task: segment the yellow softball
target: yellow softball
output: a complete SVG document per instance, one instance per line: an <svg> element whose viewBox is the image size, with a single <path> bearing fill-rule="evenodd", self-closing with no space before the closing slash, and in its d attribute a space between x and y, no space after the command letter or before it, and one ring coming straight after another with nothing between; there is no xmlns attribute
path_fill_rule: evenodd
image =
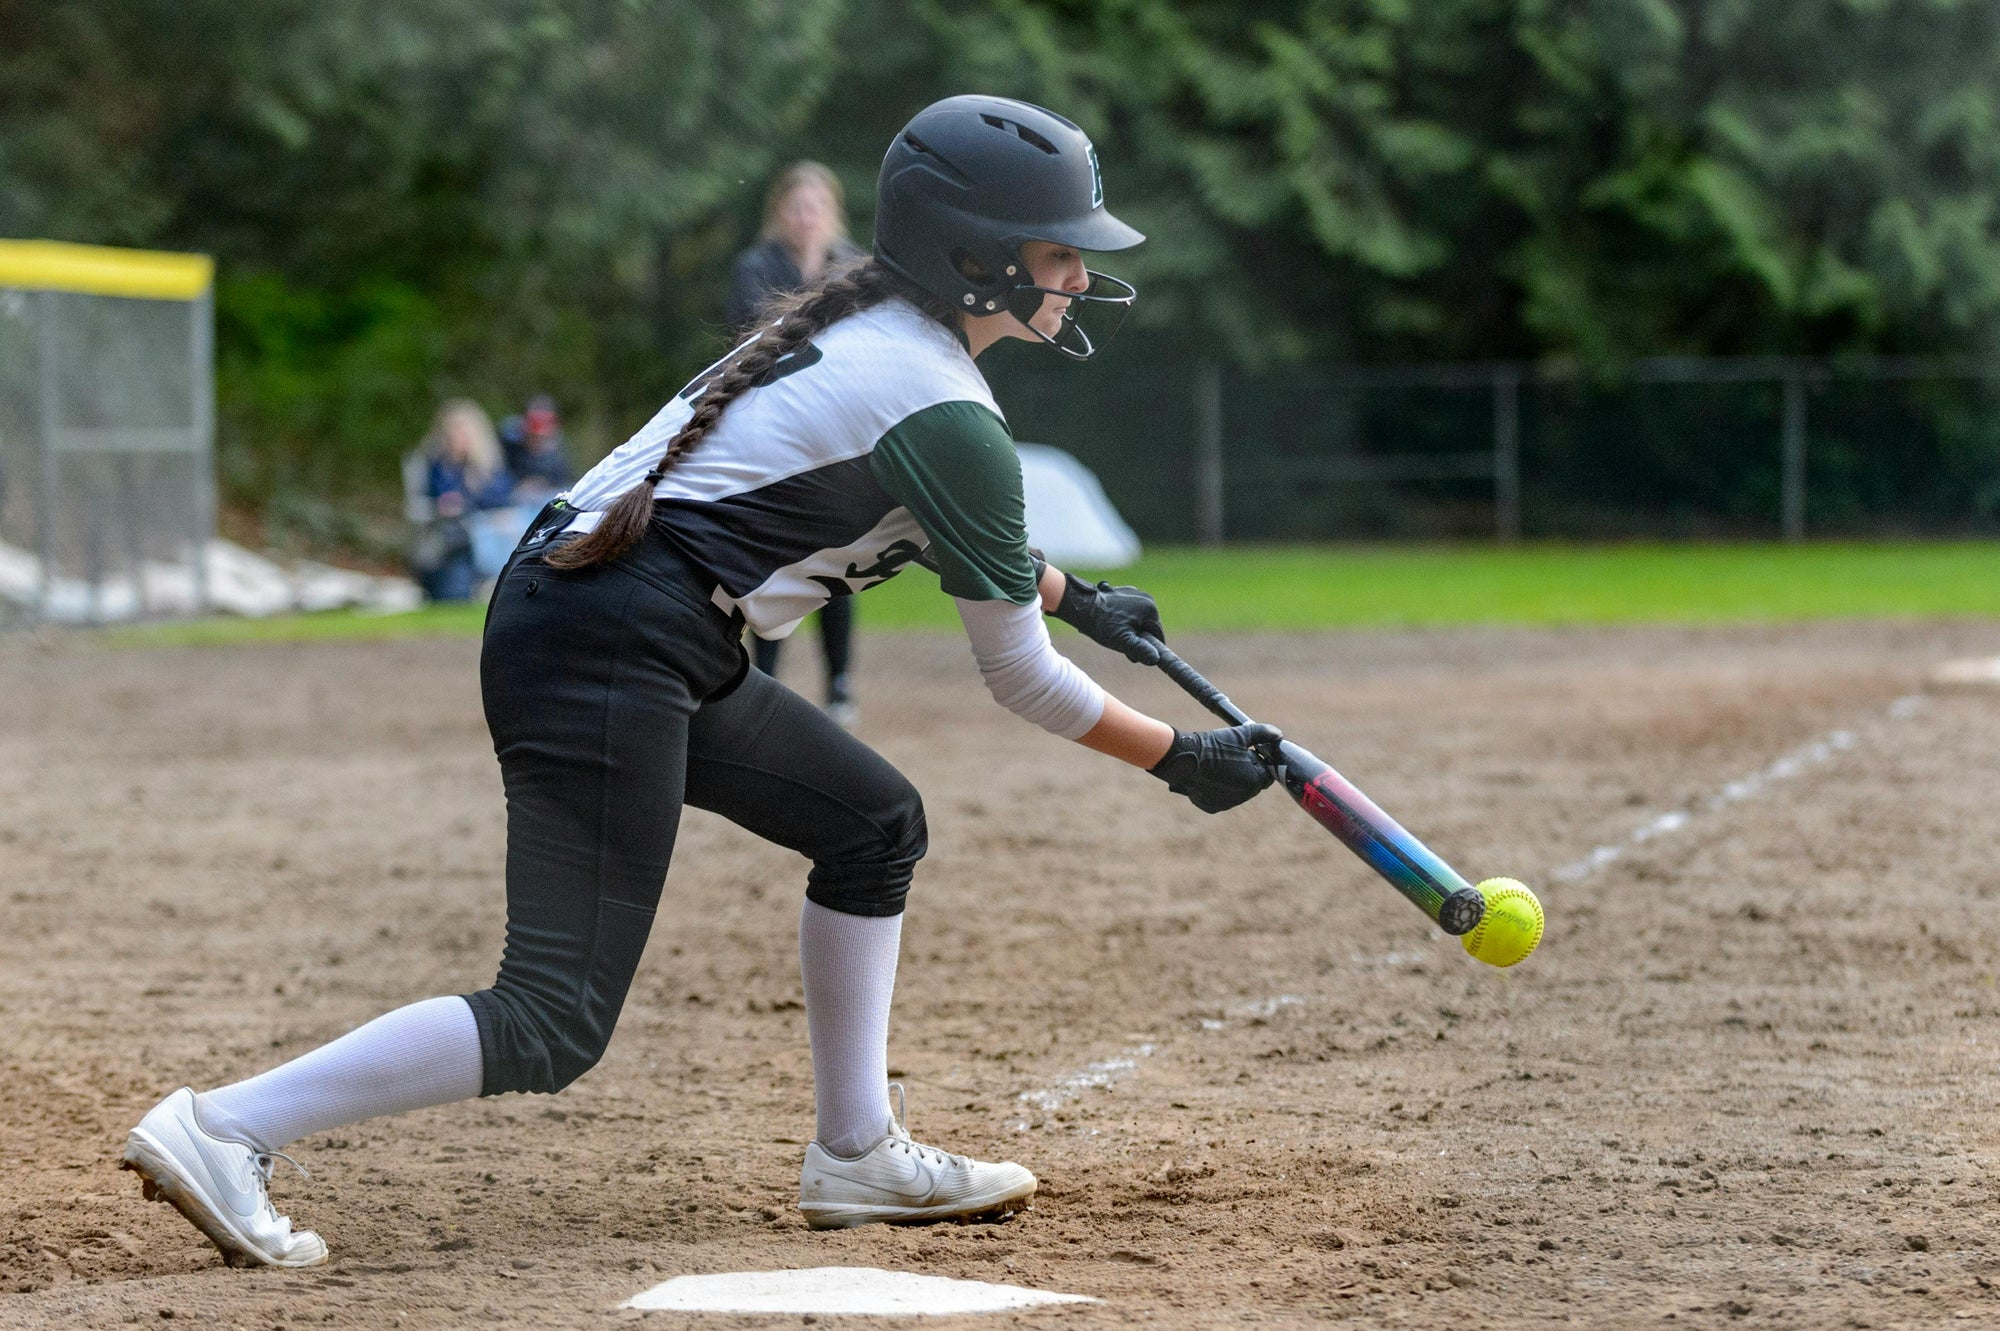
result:
<svg viewBox="0 0 2000 1331"><path fill-rule="evenodd" d="M1462 945L1469 955L1487 964L1498 967L1512 966L1527 958L1537 947L1542 937L1545 919L1542 905L1533 891L1519 881L1504 877L1486 879L1475 886L1486 900L1486 910L1479 925L1462 937Z"/></svg>

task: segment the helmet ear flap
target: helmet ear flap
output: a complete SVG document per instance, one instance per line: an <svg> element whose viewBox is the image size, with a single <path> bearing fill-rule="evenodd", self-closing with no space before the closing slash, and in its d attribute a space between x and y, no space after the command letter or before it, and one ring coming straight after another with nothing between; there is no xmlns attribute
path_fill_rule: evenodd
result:
<svg viewBox="0 0 2000 1331"><path fill-rule="evenodd" d="M968 282L976 288L990 288L997 282L997 275L976 255L963 246L951 250L949 257L954 269Z"/></svg>
<svg viewBox="0 0 2000 1331"><path fill-rule="evenodd" d="M1015 282L995 271L996 256L990 253L984 257L965 247L955 247L947 255L953 270L967 285L960 299L972 314L991 314L1002 308L1010 297ZM1005 265L1010 275L1018 270L1018 262Z"/></svg>

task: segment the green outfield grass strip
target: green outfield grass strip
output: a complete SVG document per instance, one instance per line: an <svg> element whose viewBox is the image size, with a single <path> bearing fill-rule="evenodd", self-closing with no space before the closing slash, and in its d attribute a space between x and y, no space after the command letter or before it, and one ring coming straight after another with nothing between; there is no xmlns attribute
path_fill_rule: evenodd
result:
<svg viewBox="0 0 2000 1331"><path fill-rule="evenodd" d="M1159 599L1169 631L1303 630L1405 626L1777 622L1823 619L2000 617L2000 542L1931 543L1530 545L1518 547L1311 547L1161 548L1108 578L1145 587ZM433 606L409 615L377 616L340 612L249 621L217 619L116 629L106 637L121 647L477 635L483 621L483 605ZM859 622L868 630L954 629L956 614L930 574L914 569L862 596Z"/></svg>
<svg viewBox="0 0 2000 1331"><path fill-rule="evenodd" d="M484 604L431 605L409 614L386 615L341 611L274 616L261 619L222 617L110 628L103 633L107 644L119 647L204 646L349 640L378 641L428 637L476 637L483 630Z"/></svg>

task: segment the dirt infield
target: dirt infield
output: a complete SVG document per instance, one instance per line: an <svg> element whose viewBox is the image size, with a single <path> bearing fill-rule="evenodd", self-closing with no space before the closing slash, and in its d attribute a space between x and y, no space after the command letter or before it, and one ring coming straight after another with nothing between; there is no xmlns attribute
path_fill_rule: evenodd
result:
<svg viewBox="0 0 2000 1331"><path fill-rule="evenodd" d="M312 1181L279 1173L278 1203L333 1246L332 1264L310 1272L229 1271L196 1232L112 1166L125 1130L165 1090L245 1076L405 1001L488 983L499 950L502 805L467 641L109 653L74 638L0 644L0 1326L464 1327L769 1326L801 1320L614 1312L619 1301L674 1274L799 1266L877 1266L1090 1294L1103 1302L963 1324L1469 1327L2000 1324L2000 1107L1995 1104L2000 694L1955 693L1892 709L1939 659L2000 652L2000 624L1689 631L1437 632L1188 640L1182 649L1256 715L1283 723L1472 876L1509 872L1539 887L1552 919L1541 953L1512 973L1476 965L1278 796L1205 820L1146 778L1035 732L987 702L962 644L944 637L865 638L864 732L925 790L934 845L911 902L892 1053L919 1137L1035 1168L1044 1184L1033 1210L1006 1225L810 1234L791 1207L811 1096L794 942L803 863L703 814L690 814L658 928L606 1062L559 1098L506 1097L372 1123L298 1144ZM1114 690L1186 725L1200 718L1167 683L1068 642ZM1730 803L1716 793L1841 730L1852 739ZM1550 876L1605 844L1625 853L1576 882ZM1677 809L1687 825L1636 844L1632 832Z"/></svg>

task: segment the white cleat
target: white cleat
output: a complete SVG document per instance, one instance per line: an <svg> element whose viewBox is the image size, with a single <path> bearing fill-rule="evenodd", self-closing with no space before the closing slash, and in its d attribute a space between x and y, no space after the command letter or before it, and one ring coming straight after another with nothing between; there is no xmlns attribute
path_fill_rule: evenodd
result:
<svg viewBox="0 0 2000 1331"><path fill-rule="evenodd" d="M327 1261L327 1247L313 1231L293 1231L290 1219L276 1213L266 1190L274 1162L278 1154L259 1152L247 1144L213 1136L198 1124L192 1089L182 1087L155 1106L129 1134L120 1167L140 1173L146 1200L166 1199L219 1248L228 1265L313 1266Z"/></svg>
<svg viewBox="0 0 2000 1331"><path fill-rule="evenodd" d="M988 1163L953 1154L912 1140L903 1124L902 1086L892 1083L900 1107L885 1136L856 1158L844 1158L828 1152L818 1142L808 1143L801 1177L799 1206L811 1229L847 1228L870 1223L911 1224L1000 1218L1027 1207L1038 1185L1033 1173L1013 1162Z"/></svg>

